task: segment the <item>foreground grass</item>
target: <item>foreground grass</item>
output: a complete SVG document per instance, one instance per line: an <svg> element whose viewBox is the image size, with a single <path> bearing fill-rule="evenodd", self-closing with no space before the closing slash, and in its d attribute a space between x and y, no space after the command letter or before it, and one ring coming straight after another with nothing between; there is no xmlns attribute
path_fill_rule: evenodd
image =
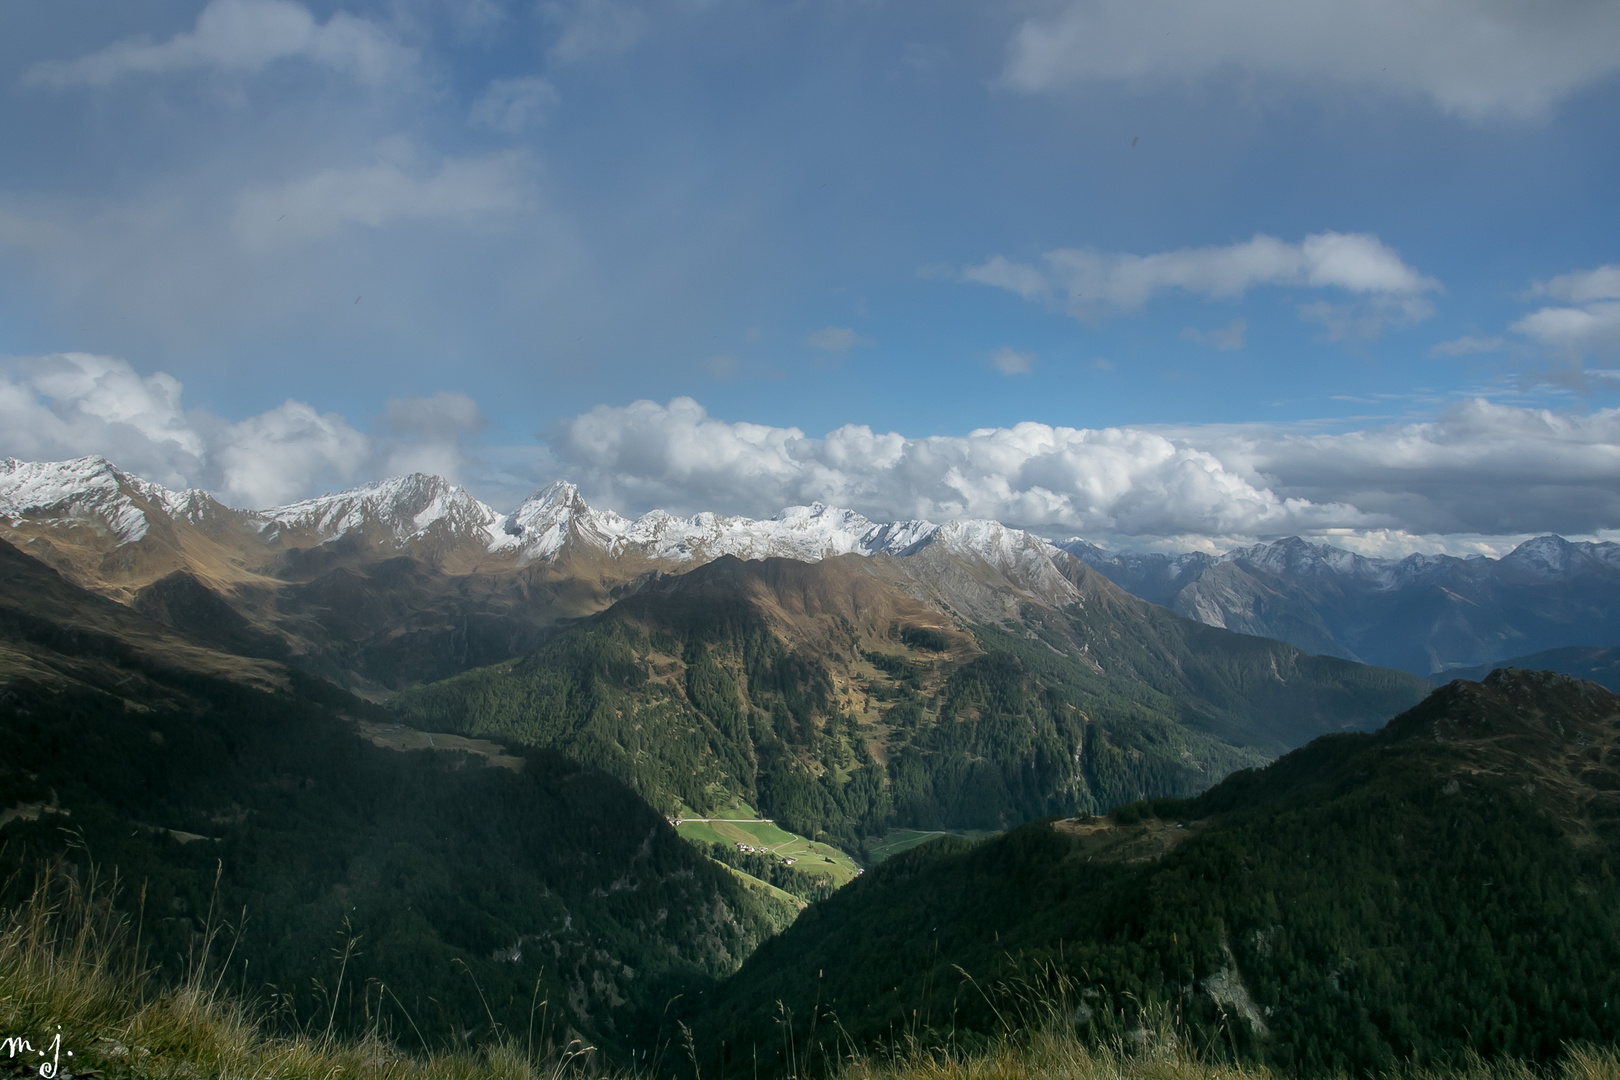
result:
<svg viewBox="0 0 1620 1080"><path fill-rule="evenodd" d="M423 1056L405 1055L380 1030L345 1039L328 1030L283 1036L268 1033L265 1015L221 990L206 961L213 934L203 934L186 980L165 988L138 964L139 939L103 891L65 874L47 874L21 907L6 913L0 935L0 1041L0 1067L0 1071L47 1077L93 1074L137 1080L197 1080L215 1077L260 1080L328 1080L338 1077L372 1080L587 1080L602 1075L589 1049L577 1046L531 1053L529 1048L510 1041Z"/></svg>
<svg viewBox="0 0 1620 1080"><path fill-rule="evenodd" d="M199 936L197 956L180 986L162 986L139 962L139 937L105 891L65 874L46 874L21 906L0 916L0 1074L140 1080L338 1080L651 1080L605 1068L585 1046L536 1048L508 1040L425 1055L406 1055L379 1029L354 1038L314 1030L292 1035L273 1035L265 1014L222 991L206 960L214 944L212 929ZM1086 1045L1068 1025L1047 1023L973 1054L910 1047L886 1055L850 1057L833 1070L830 1080L1285 1080L1264 1067L1197 1059L1163 1033L1135 1048ZM1540 1071L1515 1061L1473 1061L1458 1069L1404 1069L1386 1080L1620 1080L1620 1055L1611 1047L1574 1047L1553 1067Z"/></svg>
<svg viewBox="0 0 1620 1080"><path fill-rule="evenodd" d="M888 1058L856 1058L845 1064L837 1080L1285 1080L1265 1067L1201 1060L1176 1048L1174 1039L1160 1039L1156 1048L1128 1051L1120 1047L1087 1046L1069 1027L1047 1027L1019 1040L1005 1040L986 1052L969 1056L940 1053L913 1052ZM1401 1069L1386 1080L1620 1080L1620 1055L1611 1047L1577 1047L1550 1069L1538 1070L1517 1061L1471 1061L1458 1069Z"/></svg>

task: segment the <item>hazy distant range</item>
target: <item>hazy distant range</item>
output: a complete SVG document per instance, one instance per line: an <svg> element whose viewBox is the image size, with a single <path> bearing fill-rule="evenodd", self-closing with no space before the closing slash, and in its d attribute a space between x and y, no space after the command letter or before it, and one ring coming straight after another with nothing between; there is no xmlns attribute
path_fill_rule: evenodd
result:
<svg viewBox="0 0 1620 1080"><path fill-rule="evenodd" d="M1164 554L1107 551L1076 537L1058 544L1126 590L1203 623L1285 641L1312 652L1434 676L1467 675L1471 669L1513 659L1517 666L1551 667L1616 686L1611 647L1620 641L1620 545L1609 542L1572 542L1551 534L1527 541L1500 559L1415 554L1399 560L1372 558L1294 537L1213 556L1202 553Z"/></svg>

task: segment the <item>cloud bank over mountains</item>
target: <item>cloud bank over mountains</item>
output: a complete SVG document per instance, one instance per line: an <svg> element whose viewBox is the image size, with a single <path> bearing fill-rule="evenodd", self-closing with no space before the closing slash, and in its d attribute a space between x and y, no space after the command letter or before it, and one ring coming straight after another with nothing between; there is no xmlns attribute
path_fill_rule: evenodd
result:
<svg viewBox="0 0 1620 1080"><path fill-rule="evenodd" d="M606 500L630 508L717 509L763 515L784 503L819 501L850 507L875 518L991 518L1049 533L1068 531L1102 537L1181 540L1354 532L1397 547L1418 535L1520 535L1550 530L1584 535L1612 528L1620 521L1620 409L1575 416L1467 399L1430 421L1338 433L1308 433L1262 425L1228 426L1073 428L1030 422L955 436L912 438L851 424L815 439L800 430L718 420L689 398L662 405L645 400L622 407L599 407L558 427L549 445L561 469Z"/></svg>
<svg viewBox="0 0 1620 1080"><path fill-rule="evenodd" d="M767 517L785 505L824 501L882 520L992 518L1052 535L1074 533L1136 546L1205 547L1294 533L1322 536L1371 552L1492 549L1471 539L1554 532L1587 536L1620 527L1620 409L1573 415L1465 399L1429 421L1329 433L1262 425L1078 428L1032 422L921 439L849 424L816 438L800 429L716 419L692 398L593 408L546 431L543 444L493 455L524 458L523 484L573 479L595 503L634 513L657 507L683 513L707 510ZM515 502L524 493L478 458L468 441L487 424L477 404L462 393L390 401L370 432L296 399L234 423L182 405L180 382L161 372L143 377L124 361L85 354L65 354L22 362L0 381L0 453L30 460L98 453L167 487L201 486L237 505L264 507L347 483L416 470L445 474L490 500Z"/></svg>
<svg viewBox="0 0 1620 1080"><path fill-rule="evenodd" d="M0 375L0 454L27 460L51 460L99 453L129 471L172 488L202 487L234 506L260 507L278 504L355 480L419 469L459 479L464 465L460 439L484 424L476 405L462 394L441 394L428 398L391 400L379 434L362 433L334 412L322 413L306 402L290 399L268 411L232 423L201 409L183 409L181 383L163 372L143 377L123 360L80 352L24 360Z"/></svg>

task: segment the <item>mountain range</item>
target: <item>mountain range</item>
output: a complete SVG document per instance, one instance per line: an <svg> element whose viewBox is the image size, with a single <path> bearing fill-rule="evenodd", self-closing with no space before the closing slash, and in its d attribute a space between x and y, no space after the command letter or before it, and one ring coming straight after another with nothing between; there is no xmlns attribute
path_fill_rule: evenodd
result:
<svg viewBox="0 0 1620 1080"><path fill-rule="evenodd" d="M14 543L85 587L122 601L189 637L295 665L381 700L417 727L506 737L561 750L618 776L668 814L742 799L818 835L853 843L895 824L997 829L1044 813L1099 809L1137 797L1197 792L1234 768L1261 762L1324 731L1371 726L1423 694L1421 681L1190 622L1121 592L1079 560L1034 535L989 521L880 523L825 505L789 508L770 520L651 513L634 520L590 508L571 485L553 483L504 516L439 478L413 475L267 511L230 510L200 492L173 493L90 458L60 463L8 463L0 473L0 526Z"/></svg>
<svg viewBox="0 0 1620 1080"><path fill-rule="evenodd" d="M299 664L376 698L409 683L524 652L558 621L601 610L653 574L675 572L722 555L814 559L842 553L905 552L934 539L940 527L921 522L879 526L847 511L817 506L791 509L766 522L704 514L685 519L657 511L634 520L591 509L571 484L542 488L510 514L500 514L442 478L415 474L260 512L227 507L200 491L174 492L124 472L103 458L49 463L0 462L0 535L84 587L147 611L180 630Z"/></svg>
<svg viewBox="0 0 1620 1080"><path fill-rule="evenodd" d="M1500 559L1416 554L1397 560L1367 557L1295 537L1239 549L1217 556L1198 552L1175 554L1106 551L1077 537L1057 544L1129 592L1206 624L1288 641L1306 650L1431 675L1570 646L1608 646L1620 643L1620 543L1574 542L1550 535L1528 540Z"/></svg>
<svg viewBox="0 0 1620 1080"><path fill-rule="evenodd" d="M0 766L0 819L13 871L55 859L86 870L94 855L152 883L165 907L154 936L170 967L203 926L211 871L229 909L256 912L244 938L244 992L287 994L295 1016L329 1005L335 957L364 939L363 985L412 987L396 1018L469 1033L489 987L507 1003L488 1022L512 1029L526 991L550 993L559 1025L625 1054L660 1037L661 1007L679 993L698 1001L798 910L790 896L681 842L668 821L745 805L788 829L862 857L892 829L1014 831L1043 817L1085 822L1145 799L1148 806L1242 787L1254 770L1304 744L1369 731L1430 693L1421 677L1186 617L1123 590L1073 552L994 521L878 523L830 506L792 507L768 520L655 512L633 520L590 507L570 484L552 484L504 515L440 478L416 474L270 510L234 510L199 492L174 492L88 458L0 466L0 726L24 752ZM1277 1061L1330 1062L1337 1050L1299 1046ZM341 1009L357 1025L372 1007L365 998ZM1553 573L1548 611L1569 600Z"/></svg>

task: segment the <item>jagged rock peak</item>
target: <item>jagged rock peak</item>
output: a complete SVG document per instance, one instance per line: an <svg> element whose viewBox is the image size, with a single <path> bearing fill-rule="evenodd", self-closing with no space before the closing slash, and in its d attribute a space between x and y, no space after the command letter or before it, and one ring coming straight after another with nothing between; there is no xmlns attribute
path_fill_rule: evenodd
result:
<svg viewBox="0 0 1620 1080"><path fill-rule="evenodd" d="M178 492L124 472L103 456L92 455L79 458L52 462L26 462L10 457L0 463L0 516L16 521L22 518L100 523L122 543L136 542L145 536L151 525L148 514L155 511L164 516L197 520L221 507L208 494L194 488Z"/></svg>
<svg viewBox="0 0 1620 1080"><path fill-rule="evenodd" d="M353 530L380 529L398 543L438 533L477 539L487 544L494 538L503 519L495 511L458 486L435 474L413 473L359 486L348 490L261 511L258 516L273 528L314 530L323 540L334 539Z"/></svg>
<svg viewBox="0 0 1620 1080"><path fill-rule="evenodd" d="M787 507L766 519L702 512L685 518L657 509L634 519L591 507L575 484L559 480L535 491L509 515L502 515L443 477L421 473L393 477L330 494L258 511L229 510L201 491L174 492L123 473L104 458L92 457L69 462L32 464L9 460L0 469L0 514L27 511L36 518L95 517L124 544L145 536L151 508L201 524L208 514L231 517L263 537L304 546L329 542L352 533L376 546L401 548L425 543L436 552L513 557L522 562L554 559L570 545L616 558L627 556L668 563L698 563L729 555L744 559L783 558L811 561L848 554L910 556L936 544L952 554L976 558L1024 580L1061 582L1062 576L1050 562L1057 550L1038 537L993 521L967 520L942 526L924 519L877 523L855 511L818 502Z"/></svg>

